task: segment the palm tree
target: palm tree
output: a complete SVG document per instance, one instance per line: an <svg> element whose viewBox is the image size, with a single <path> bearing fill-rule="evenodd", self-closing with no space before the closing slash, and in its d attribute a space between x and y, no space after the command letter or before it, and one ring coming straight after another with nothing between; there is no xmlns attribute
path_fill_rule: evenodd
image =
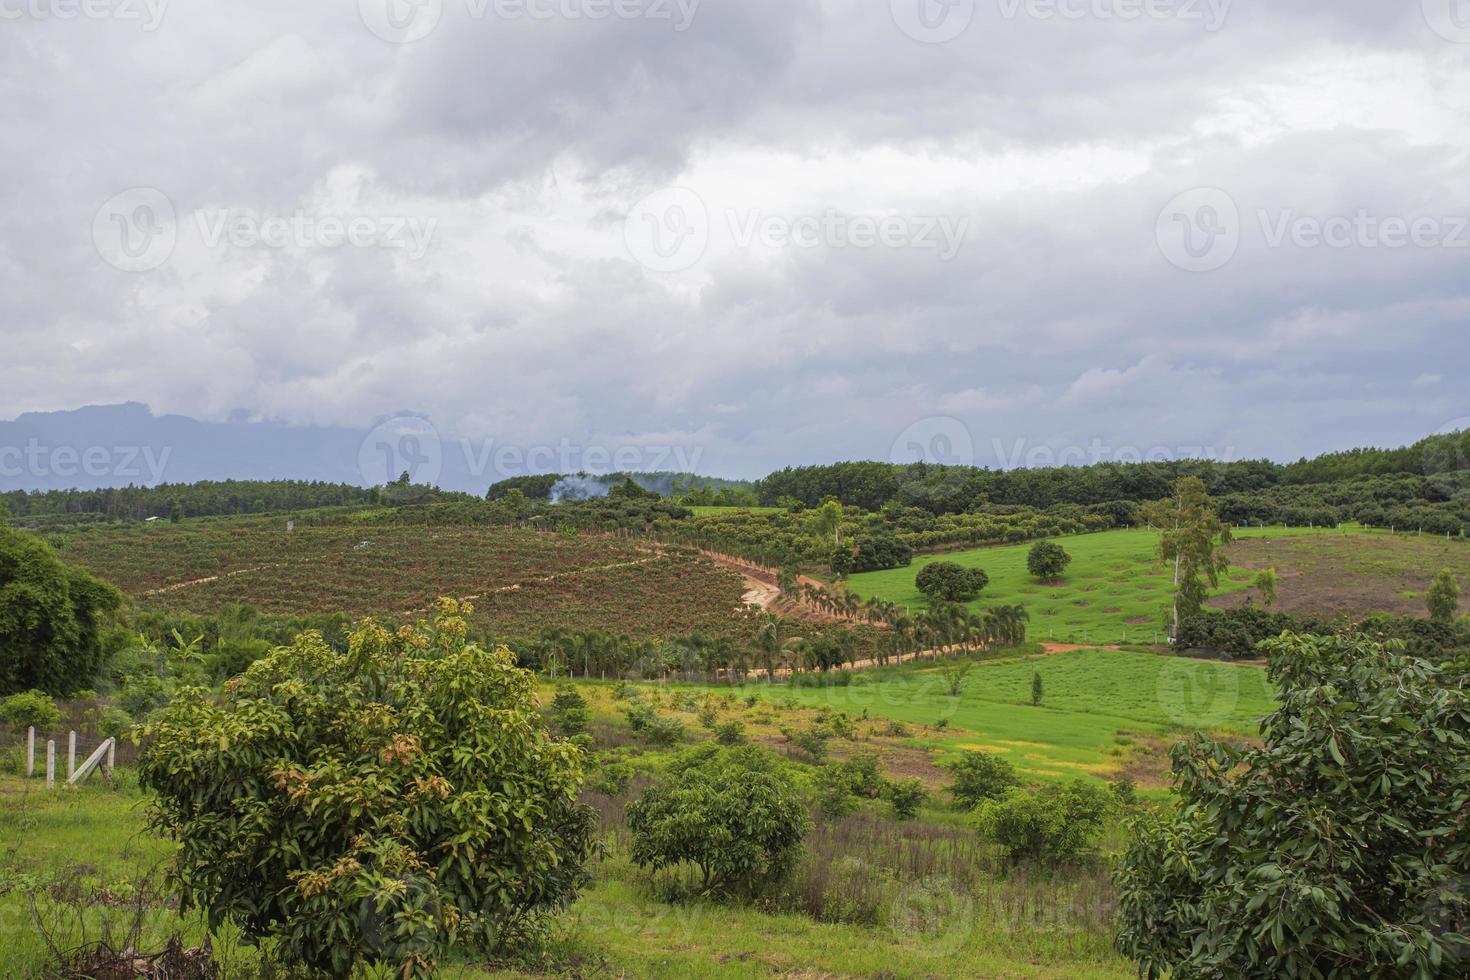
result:
<svg viewBox="0 0 1470 980"><path fill-rule="evenodd" d="M788 668L792 674L802 671L806 668L809 655L809 644L806 638L798 636L789 639L783 646L783 650L786 656Z"/></svg>
<svg viewBox="0 0 1470 980"><path fill-rule="evenodd" d="M836 634L836 639L838 646L841 651L843 660L850 668L855 666L856 637L851 629L841 629Z"/></svg>
<svg viewBox="0 0 1470 980"><path fill-rule="evenodd" d="M779 570L777 577L777 585L779 590L783 596L787 595L795 591L798 582L797 573L792 569L788 567L784 567Z"/></svg>
<svg viewBox="0 0 1470 980"><path fill-rule="evenodd" d="M913 620L906 616L900 616L893 619L891 623L892 631L895 641L895 647L898 652L898 660L902 664L903 651L912 649L914 624Z"/></svg>
<svg viewBox="0 0 1470 980"><path fill-rule="evenodd" d="M761 664L765 669L769 679L773 681L776 662L782 650L781 620L777 615L766 613L756 632L756 642Z"/></svg>

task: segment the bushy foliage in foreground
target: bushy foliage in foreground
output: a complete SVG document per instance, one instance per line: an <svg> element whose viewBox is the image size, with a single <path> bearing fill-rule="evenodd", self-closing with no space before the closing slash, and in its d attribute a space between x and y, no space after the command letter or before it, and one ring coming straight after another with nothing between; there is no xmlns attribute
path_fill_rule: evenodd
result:
<svg viewBox="0 0 1470 980"><path fill-rule="evenodd" d="M1001 798L1009 789L1020 786L1020 779L1013 765L1004 758L990 753L966 751L946 766L955 778L949 789L957 807L967 810L972 809L985 801Z"/></svg>
<svg viewBox="0 0 1470 980"><path fill-rule="evenodd" d="M1320 634L1353 633L1379 641L1398 640L1405 642L1407 654L1435 661L1447 659L1456 649L1470 644L1470 636L1453 624L1418 618L1383 615L1370 616L1352 624L1345 620L1333 621L1247 606L1228 610L1205 610L1182 618L1178 644L1186 648L1214 649L1239 657L1259 656L1261 644L1286 632Z"/></svg>
<svg viewBox="0 0 1470 980"><path fill-rule="evenodd" d="M1364 638L1286 635L1268 644L1273 679L1281 691L1279 710L1264 721L1262 748L1241 749L1199 736L1174 750L1179 804L1161 814L1140 818L1137 840L1120 866L1120 946L1150 977L1285 976L1464 977L1470 969L1470 823L1466 819L1470 785L1470 698L1460 677Z"/></svg>
<svg viewBox="0 0 1470 980"><path fill-rule="evenodd" d="M688 863L699 873L698 889L703 895L753 897L788 875L801 854L802 842L813 823L791 779L769 752L751 747L730 749L701 745L672 767L668 781L627 806L628 827L632 835L631 857L636 865L657 872Z"/></svg>
<svg viewBox="0 0 1470 980"><path fill-rule="evenodd" d="M1106 790L1077 779L1066 786L1048 786L1034 792L1012 787L1002 797L981 803L974 815L976 827L984 836L999 843L1011 860L1049 862L1072 860L1084 854L1093 846L1116 802Z"/></svg>
<svg viewBox="0 0 1470 980"><path fill-rule="evenodd" d="M282 958L343 976L358 962L388 963L399 976L429 976L436 956L457 940L501 948L522 938L543 914L569 904L587 879L583 866L592 849L593 814L575 801L583 778L581 750L549 736L536 709L534 676L515 667L509 650L487 651L465 642L467 608L445 599L435 625L389 632L369 622L352 635L345 653L333 649L311 632L257 662L217 700L201 688L186 689L149 724L139 777L154 794L152 825L180 843L175 872L184 908L202 907L213 926L230 919L252 936L277 938Z"/></svg>

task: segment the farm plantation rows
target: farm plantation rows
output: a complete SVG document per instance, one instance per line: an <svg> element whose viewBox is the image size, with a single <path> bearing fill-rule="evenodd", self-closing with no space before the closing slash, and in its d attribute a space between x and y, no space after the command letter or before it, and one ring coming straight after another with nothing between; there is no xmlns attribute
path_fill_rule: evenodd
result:
<svg viewBox="0 0 1470 980"><path fill-rule="evenodd" d="M0 947L21 975L105 976L130 949L184 976L878 976L1127 977L1149 962L1206 969L1212 938L1243 929L1315 930L1340 964L1368 955L1390 976L1454 976L1469 951L1455 925L1457 746L1463 745L1466 629L1456 584L1470 576L1470 541L1366 525L1230 527L1202 480L1182 476L1167 497L1127 506L985 507L954 513L872 510L838 499L760 507L662 499L626 479L605 498L552 504L511 487L474 501L434 494L259 514L171 514L148 522L34 514L0 530L11 575L65 583L76 625L6 664L11 691L0 700L0 917L10 924ZM1304 901L1363 902L1400 925L1370 933L1351 917L1298 920L1249 903L1253 894L1178 878L1168 846L1228 874L1254 874L1263 847L1301 864ZM61 743L77 730L83 755L109 735L120 739L116 771L55 791L26 774L24 729ZM1330 881L1312 837L1286 833L1301 806L1371 831L1333 844L1354 863ZM1220 962L1282 971L1302 947L1285 939L1268 950L1229 945ZM1266 816L1194 840L1191 828L1225 818L1238 791ZM1175 923L1188 942L1148 927L1178 901L1220 913ZM1057 547L1065 561L1038 573L1040 547ZM1407 870L1391 890L1382 861ZM1205 533L1170 536L1187 519Z"/></svg>

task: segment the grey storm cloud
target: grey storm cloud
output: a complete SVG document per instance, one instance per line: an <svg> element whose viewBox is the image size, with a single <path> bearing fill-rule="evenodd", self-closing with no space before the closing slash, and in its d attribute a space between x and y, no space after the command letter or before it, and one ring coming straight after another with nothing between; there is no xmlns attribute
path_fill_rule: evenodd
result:
<svg viewBox="0 0 1470 980"><path fill-rule="evenodd" d="M888 457L909 427L961 425L983 464L1015 460L1015 446L1230 447L1235 455L1287 457L1361 444L1405 442L1470 413L1458 378L1470 361L1470 231L1470 32L1449 0L1294 0L421 0L109 1L83 16L61 0L0 0L0 325L6 357L0 416L126 401L209 421L245 414L298 426L364 427L401 408L426 413L445 434L521 444L689 445L709 473L751 476L788 463Z"/></svg>

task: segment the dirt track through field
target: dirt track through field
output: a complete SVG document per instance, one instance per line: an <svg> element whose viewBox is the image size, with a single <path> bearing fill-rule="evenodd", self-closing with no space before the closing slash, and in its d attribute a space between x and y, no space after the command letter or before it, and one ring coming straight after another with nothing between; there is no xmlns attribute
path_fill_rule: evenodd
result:
<svg viewBox="0 0 1470 980"><path fill-rule="evenodd" d="M150 597L167 594L239 576L261 571L283 567L288 563L282 562L236 570L216 575L179 583L144 592L145 596Z"/></svg>
<svg viewBox="0 0 1470 980"><path fill-rule="evenodd" d="M463 601L475 602L488 596L515 592L529 586L547 584L590 573L644 566L666 558L668 553L661 551L655 551L649 557L637 560L583 567L531 579L492 589L487 592L462 597ZM426 612L434 607L428 606L407 611L409 615Z"/></svg>
<svg viewBox="0 0 1470 980"><path fill-rule="evenodd" d="M821 625L845 622L872 626L879 629L888 629L888 624L813 608L799 599L783 596L778 585L778 573L774 570L725 554L699 549L699 553L714 562L717 566L738 572L745 580L747 590L742 601L748 605L754 605L765 611L778 613L790 618ZM825 588L824 583L806 576L797 576L797 584Z"/></svg>

